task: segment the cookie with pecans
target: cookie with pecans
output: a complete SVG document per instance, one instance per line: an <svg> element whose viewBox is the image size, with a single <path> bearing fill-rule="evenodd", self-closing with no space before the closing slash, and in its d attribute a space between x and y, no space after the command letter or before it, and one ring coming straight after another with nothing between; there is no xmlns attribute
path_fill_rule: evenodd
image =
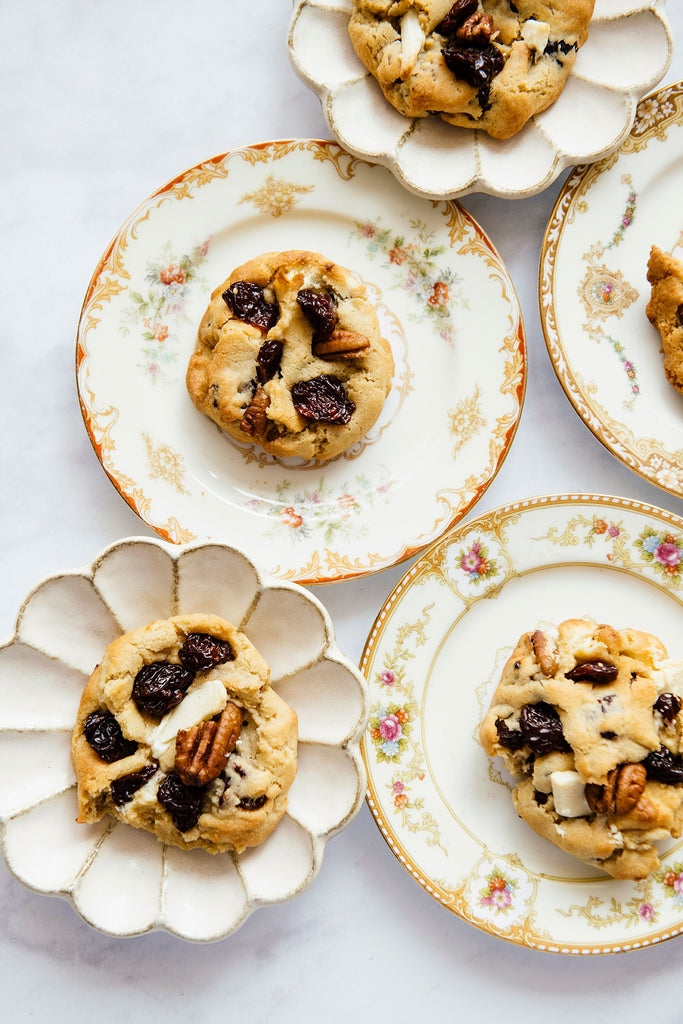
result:
<svg viewBox="0 0 683 1024"><path fill-rule="evenodd" d="M648 263L647 279L651 286L651 297L645 310L652 325L659 331L664 359L664 369L667 379L678 391L683 393L683 263L653 244Z"/></svg>
<svg viewBox="0 0 683 1024"><path fill-rule="evenodd" d="M295 456L322 461L332 459L361 439L378 419L391 386L394 366L389 343L381 337L377 316L363 284L344 268L316 253L304 251L269 252L238 267L213 293L199 328L196 347L187 367L187 388L194 405L238 441L257 443L270 454L281 457Z"/></svg>
<svg viewBox="0 0 683 1024"><path fill-rule="evenodd" d="M519 780L512 795L517 812L537 833L561 849L617 878L642 879L660 864L655 842L681 836L683 827L683 662L672 661L656 636L631 629L618 630L589 620L575 619L560 623L556 636L540 629L523 634L505 667L480 730L480 742L489 756L501 756L506 768Z"/></svg>
<svg viewBox="0 0 683 1024"><path fill-rule="evenodd" d="M452 125L482 129L494 138L505 139L517 133L532 116L550 106L562 92L580 47L586 42L595 0L483 0L375 0L355 0L348 28L357 55L376 79L388 101L405 116L422 117L435 112Z"/></svg>
<svg viewBox="0 0 683 1024"><path fill-rule="evenodd" d="M79 822L97 822L106 812L126 823L154 833L162 842L185 849L199 847L214 853L226 850L239 852L262 842L273 830L287 808L287 794L297 771L297 719L293 710L269 686L269 667L247 638L227 621L212 615L194 614L161 620L124 635L109 645L84 690L72 738L72 760L77 777Z"/></svg>

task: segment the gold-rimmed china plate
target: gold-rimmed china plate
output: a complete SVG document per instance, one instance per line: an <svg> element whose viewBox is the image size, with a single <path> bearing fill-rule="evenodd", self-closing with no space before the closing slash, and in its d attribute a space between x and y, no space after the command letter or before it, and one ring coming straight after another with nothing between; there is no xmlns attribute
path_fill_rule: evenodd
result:
<svg viewBox="0 0 683 1024"><path fill-rule="evenodd" d="M652 244L679 257L683 256L683 224L676 214L683 185L683 84L677 83L641 101L632 131L616 154L589 167L577 167L568 178L550 219L542 254L539 288L541 315L548 350L558 378L571 403L597 438L625 465L660 488L683 498L683 397L665 379L659 334L646 318L646 307L651 293L646 272Z"/></svg>
<svg viewBox="0 0 683 1024"><path fill-rule="evenodd" d="M659 844L663 865L642 882L618 881L570 857L535 834L514 812L508 780L478 744L478 731L505 662L522 632L574 617L588 617L621 628L631 626L660 636L673 658L683 657L683 521L669 512L622 498L580 494L528 499L494 510L453 529L422 553L388 597L367 640L361 665L370 689L370 720L362 744L369 782L368 802L386 842L412 877L448 910L492 935L538 950L584 955L618 952L651 945L683 932L683 840Z"/></svg>

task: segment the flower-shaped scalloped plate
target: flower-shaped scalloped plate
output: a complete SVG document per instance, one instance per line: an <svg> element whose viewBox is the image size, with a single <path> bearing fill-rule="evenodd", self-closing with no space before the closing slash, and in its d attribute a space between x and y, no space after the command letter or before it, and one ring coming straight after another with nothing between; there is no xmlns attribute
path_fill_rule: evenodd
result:
<svg viewBox="0 0 683 1024"><path fill-rule="evenodd" d="M362 748L368 772L369 806L387 843L412 877L447 909L492 935L544 951L585 955L618 952L658 943L683 931L683 839L659 844L663 867L641 882L618 881L576 860L536 835L514 810L508 777L501 774L499 759L490 760L478 744L478 731L505 663L521 633L577 616L642 629L662 638L672 658L683 657L683 519L651 506L621 498L578 494L525 500L490 512L453 529L423 552L388 597L368 637L361 665L370 686L370 717Z"/></svg>
<svg viewBox="0 0 683 1024"><path fill-rule="evenodd" d="M177 548L160 541L133 538L111 545L86 568L47 578L30 593L20 612L13 637L0 646L0 729L2 734L0 808L3 854L15 877L39 893L66 897L89 924L112 935L132 935L160 928L187 940L208 941L228 936L259 906L288 900L310 885L320 866L326 841L350 822L363 802L366 780L359 744L367 719L367 696L363 677L336 646L331 620L320 602L298 585L276 581L263 574L245 554L227 545L208 544ZM161 844L155 837L107 817L95 825L76 825L76 783L70 760L70 738L82 690L105 647L120 634L172 614L211 611L239 626L269 662L273 687L297 712L299 723L298 770L286 813L270 837L259 846L238 855L184 851Z"/></svg>
<svg viewBox="0 0 683 1024"><path fill-rule="evenodd" d="M493 140L483 132L450 126L435 115L424 118L407 118L399 113L385 100L378 85L356 55L346 30L353 0L296 0L289 32L289 53L296 72L319 96L326 121L337 140L352 153L385 164L406 189L429 198L452 198L476 191L508 198L530 197L546 188L570 164L592 162L614 150L630 131L638 100L661 80L670 65L673 47L671 29L663 12L664 0L597 0L588 41L581 50L562 94L549 109L533 117L517 135L507 140Z"/></svg>
<svg viewBox="0 0 683 1024"><path fill-rule="evenodd" d="M539 274L539 305L548 351L562 388L588 427L613 455L639 475L675 495L683 498L683 399L665 378L660 335L647 319L646 307L651 291L647 278L648 257L653 244L681 259L683 239L682 224L676 215L683 183L683 83L673 84L642 100L631 133L615 155L588 167L577 167L568 178L556 204L546 232Z"/></svg>
<svg viewBox="0 0 683 1024"><path fill-rule="evenodd" d="M385 168L355 158L331 141L297 140L258 144L222 154L185 171L147 199L129 217L98 264L83 305L77 343L77 380L84 423L99 460L124 499L163 539L176 542L225 540L256 552L273 576L319 584L376 572L412 555L465 515L490 484L510 448L520 417L526 380L526 353L521 313L512 282L490 239L458 203L432 203L406 193ZM350 449L326 464L273 458L254 445L238 445L192 405L185 384L186 368L211 291L233 269L260 252L288 249L317 250L349 269L366 283L396 364L391 390L376 425Z"/></svg>

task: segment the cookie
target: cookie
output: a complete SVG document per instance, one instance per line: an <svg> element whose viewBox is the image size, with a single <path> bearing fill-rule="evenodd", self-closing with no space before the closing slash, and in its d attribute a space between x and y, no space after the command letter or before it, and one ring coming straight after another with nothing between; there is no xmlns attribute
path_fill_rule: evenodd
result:
<svg viewBox="0 0 683 1024"><path fill-rule="evenodd" d="M505 139L517 133L532 116L550 106L562 91L581 46L587 38L595 0L474 0L355 0L348 31L356 53L380 85L385 97L400 112L411 117L423 117L435 112L452 125L482 129L494 138Z"/></svg>
<svg viewBox="0 0 683 1024"><path fill-rule="evenodd" d="M296 774L297 720L294 711L270 688L268 666L246 637L228 622L213 615L194 614L162 620L124 635L109 645L83 692L72 738L72 762L78 779L78 822L95 822L107 813L130 825L152 832L165 843L182 848L201 847L213 853L228 850L239 852L262 842L273 830L287 808L287 793Z"/></svg>
<svg viewBox="0 0 683 1024"><path fill-rule="evenodd" d="M651 634L577 619L560 623L556 638L541 630L523 634L509 659L480 730L480 742L489 756L501 755L507 769L520 780L512 793L516 811L538 834L584 862L600 867L615 878L642 879L660 864L655 841L680 836L683 829L683 662L670 661L662 643Z"/></svg>
<svg viewBox="0 0 683 1024"><path fill-rule="evenodd" d="M645 310L650 321L660 334L664 356L664 371L669 382L679 391L683 393L683 263L653 245L648 263L647 278L652 287L651 297Z"/></svg>
<svg viewBox="0 0 683 1024"><path fill-rule="evenodd" d="M197 344L187 369L187 388L195 406L240 442L255 442L272 455L283 457L295 456L322 461L332 459L362 438L378 419L391 385L394 366L389 343L381 337L377 316L363 285L346 269L315 253L300 251L266 253L240 266L214 291L199 328Z"/></svg>

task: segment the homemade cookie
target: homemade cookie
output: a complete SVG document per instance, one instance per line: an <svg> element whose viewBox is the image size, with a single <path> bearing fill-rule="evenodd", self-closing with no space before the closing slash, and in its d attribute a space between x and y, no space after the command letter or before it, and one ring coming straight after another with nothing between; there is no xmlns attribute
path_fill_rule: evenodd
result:
<svg viewBox="0 0 683 1024"><path fill-rule="evenodd" d="M517 813L539 834L563 850L617 878L642 879L660 864L654 841L680 836L683 829L683 701L683 662L668 661L666 649L655 636L629 629L619 631L587 620L569 620L559 624L557 639L540 630L523 634L507 663L480 731L480 742L489 756L501 755L508 770L520 780L512 794Z"/></svg>
<svg viewBox="0 0 683 1024"><path fill-rule="evenodd" d="M664 368L667 379L678 391L683 392L683 263L652 245L648 266L647 279L652 286L651 297L645 310L650 321L660 334L664 356Z"/></svg>
<svg viewBox="0 0 683 1024"><path fill-rule="evenodd" d="M394 366L388 342L381 337L376 312L368 300L365 287L345 269L313 252L292 251L267 253L240 266L214 292L199 329L196 349L189 362L186 386L195 405L239 442L256 442L272 455L328 460L344 451L365 435L378 418L391 385Z"/></svg>
<svg viewBox="0 0 683 1024"><path fill-rule="evenodd" d="M84 690L72 738L72 759L78 782L78 822L95 822L108 813L133 826L153 832L162 842L183 848L201 847L213 853L225 850L241 851L266 839L287 809L287 793L296 773L297 721L295 713L269 686L269 667L244 635L226 621L211 615L196 614L162 620L122 636L109 645Z"/></svg>
<svg viewBox="0 0 683 1024"><path fill-rule="evenodd" d="M482 129L494 138L505 139L519 131L531 116L549 107L561 93L580 48L586 40L595 0L473 0L355 0L348 31L357 54L379 84L387 100L400 112L414 118L436 113L453 125Z"/></svg>

